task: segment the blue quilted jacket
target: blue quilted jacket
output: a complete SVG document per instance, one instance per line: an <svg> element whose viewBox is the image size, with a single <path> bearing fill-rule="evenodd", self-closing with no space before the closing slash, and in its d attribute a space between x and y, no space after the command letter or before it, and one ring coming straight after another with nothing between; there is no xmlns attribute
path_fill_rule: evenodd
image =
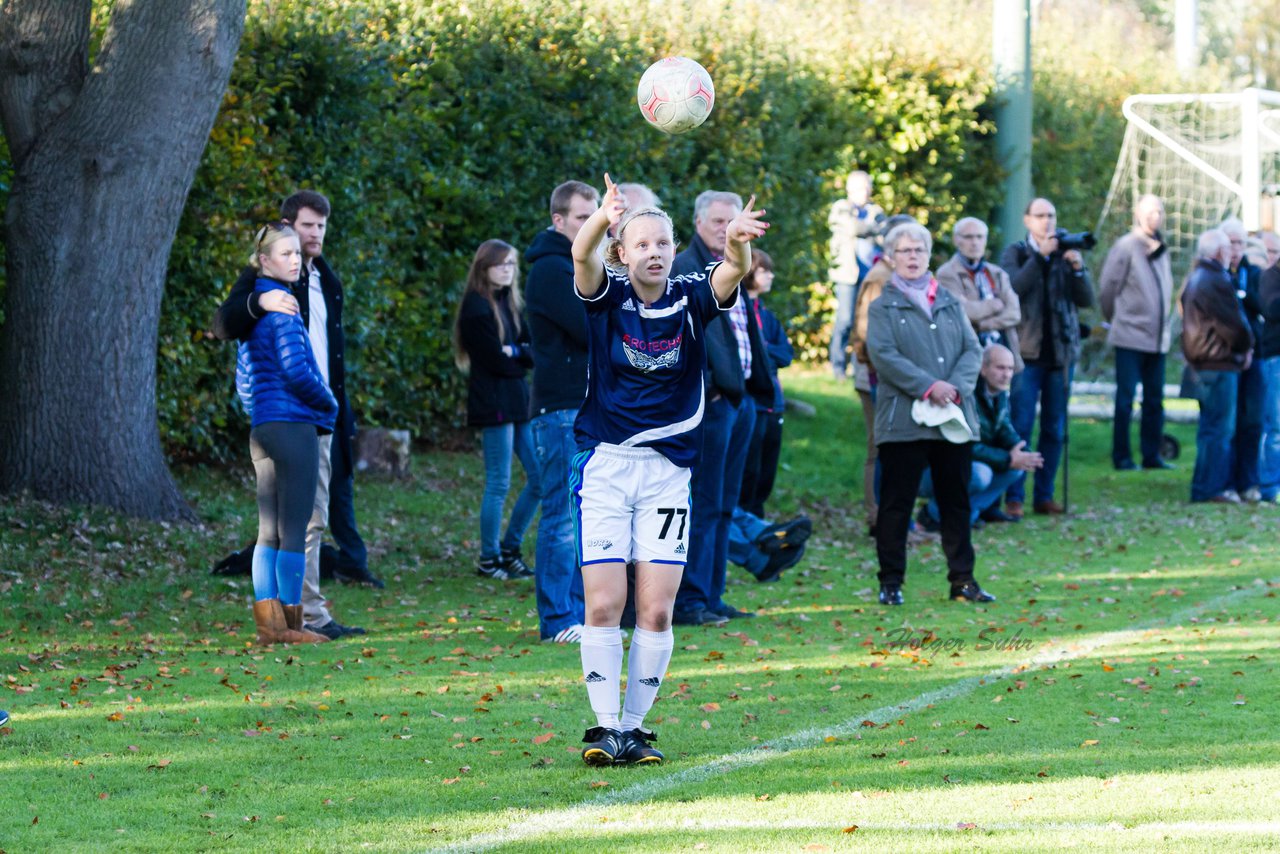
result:
<svg viewBox="0 0 1280 854"><path fill-rule="evenodd" d="M321 433L332 433L338 409L337 402L320 374L306 330L298 316L268 311L255 326L251 336L239 345L236 376L237 391L254 427L266 422L290 422L314 424ZM290 290L287 286L273 279L257 278L255 291Z"/></svg>

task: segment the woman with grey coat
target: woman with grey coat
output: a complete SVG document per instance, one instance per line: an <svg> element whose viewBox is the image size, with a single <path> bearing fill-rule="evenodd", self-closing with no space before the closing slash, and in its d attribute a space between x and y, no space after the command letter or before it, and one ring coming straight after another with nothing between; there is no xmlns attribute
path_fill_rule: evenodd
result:
<svg viewBox="0 0 1280 854"><path fill-rule="evenodd" d="M983 603L995 599L976 583L973 573L975 559L970 537L969 483L971 472L971 448L979 432L973 396L981 362L980 345L959 299L938 284L928 269L932 240L926 228L911 222L894 228L885 238L886 256L894 267L891 279L868 312L867 352L878 379L875 430L882 470L880 507L876 533L881 605L903 605L901 588L905 577L907 535L923 472L930 468L941 517L941 533L952 599Z"/></svg>

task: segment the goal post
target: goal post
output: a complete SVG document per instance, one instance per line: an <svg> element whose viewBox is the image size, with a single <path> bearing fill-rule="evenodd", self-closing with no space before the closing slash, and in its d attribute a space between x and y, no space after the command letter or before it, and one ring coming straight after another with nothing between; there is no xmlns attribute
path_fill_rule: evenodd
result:
<svg viewBox="0 0 1280 854"><path fill-rule="evenodd" d="M1117 165L1095 232L1107 243L1132 227L1133 207L1140 196L1150 193L1162 197L1166 208L1166 236L1176 272L1180 275L1190 267L1198 235L1231 216L1239 217L1249 231L1264 229L1275 230L1280 223L1280 92L1251 88L1235 93L1211 94L1140 94L1127 97L1122 108L1128 124Z"/></svg>

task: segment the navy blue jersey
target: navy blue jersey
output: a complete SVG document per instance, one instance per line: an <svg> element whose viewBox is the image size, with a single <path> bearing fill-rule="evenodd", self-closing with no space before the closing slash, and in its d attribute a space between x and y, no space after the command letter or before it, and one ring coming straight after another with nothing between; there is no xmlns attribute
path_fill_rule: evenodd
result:
<svg viewBox="0 0 1280 854"><path fill-rule="evenodd" d="M738 299L736 291L728 306L719 306L709 281L715 263L701 271L668 278L666 292L651 305L645 306L626 275L605 268L604 283L593 300L584 299L588 317L589 358L587 395L575 422L575 435L580 451L604 443L628 447L652 447L678 466L693 467L699 455L704 404L705 326Z"/></svg>

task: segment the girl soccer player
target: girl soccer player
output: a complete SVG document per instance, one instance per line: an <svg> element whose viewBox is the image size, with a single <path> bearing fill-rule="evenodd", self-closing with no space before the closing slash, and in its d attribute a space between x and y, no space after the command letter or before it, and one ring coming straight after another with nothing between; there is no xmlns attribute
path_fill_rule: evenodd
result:
<svg viewBox="0 0 1280 854"><path fill-rule="evenodd" d="M655 206L628 210L627 200L607 174L601 207L580 228L572 246L576 291L587 307L589 335L589 378L587 394L574 426L579 449L571 479L586 603L586 623L580 644L584 678L597 725L587 730L582 755L586 764L660 763L664 756L650 744L657 736L641 727L656 697L673 649L672 612L685 561L690 507L690 468L698 458L704 401L704 326L738 300L738 284L751 266L750 242L768 229L752 199L728 227L725 258L696 273L669 277L676 246L670 217ZM620 619L627 597L626 562L635 561L636 628L632 640L625 700L619 702L623 652ZM598 250L609 228L614 230L602 260Z"/></svg>

